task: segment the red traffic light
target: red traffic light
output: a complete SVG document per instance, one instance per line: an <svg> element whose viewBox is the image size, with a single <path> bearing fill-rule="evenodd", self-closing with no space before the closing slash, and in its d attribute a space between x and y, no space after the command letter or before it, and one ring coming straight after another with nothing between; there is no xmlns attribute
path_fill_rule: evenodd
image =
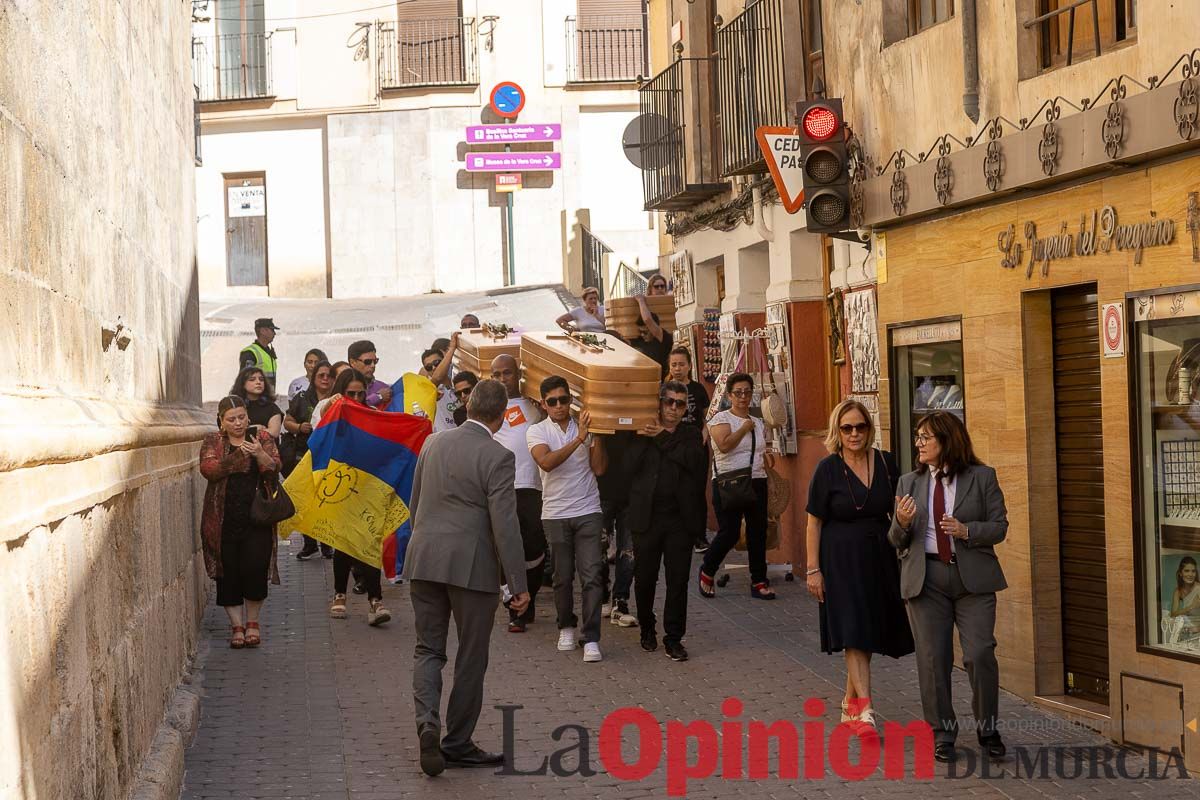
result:
<svg viewBox="0 0 1200 800"><path fill-rule="evenodd" d="M825 141L837 133L840 128L840 122L837 115L828 107L820 105L814 105L804 113L802 121L803 130L806 136L815 141Z"/></svg>

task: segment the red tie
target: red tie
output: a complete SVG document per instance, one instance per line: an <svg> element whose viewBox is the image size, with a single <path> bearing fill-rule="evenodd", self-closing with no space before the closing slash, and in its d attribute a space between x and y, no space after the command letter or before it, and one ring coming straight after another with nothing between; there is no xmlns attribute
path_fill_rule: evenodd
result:
<svg viewBox="0 0 1200 800"><path fill-rule="evenodd" d="M950 536L942 531L941 522L945 514L945 501L944 486L942 480L942 474L939 470L934 475L935 486L933 504L935 535L939 559L944 563L950 563L952 558Z"/></svg>

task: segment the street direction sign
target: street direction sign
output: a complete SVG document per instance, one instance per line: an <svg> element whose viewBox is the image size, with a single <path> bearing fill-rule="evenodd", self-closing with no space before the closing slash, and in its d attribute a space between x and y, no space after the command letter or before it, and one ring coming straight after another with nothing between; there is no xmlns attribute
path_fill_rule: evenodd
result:
<svg viewBox="0 0 1200 800"><path fill-rule="evenodd" d="M560 141L562 137L561 124L549 123L545 124L490 124L467 126L466 131L466 144L515 143Z"/></svg>
<svg viewBox="0 0 1200 800"><path fill-rule="evenodd" d="M562 168L562 153L554 152L490 152L488 153L467 153L466 158L466 171L471 172L503 172L557 170Z"/></svg>
<svg viewBox="0 0 1200 800"><path fill-rule="evenodd" d="M498 84L491 90L489 103L491 110L502 118L508 119L517 117L524 106L526 97L523 89L516 82L506 81Z"/></svg>
<svg viewBox="0 0 1200 800"><path fill-rule="evenodd" d="M803 205L804 200L803 179L803 162L800 155L800 137L796 128L763 126L756 129L756 138L766 161L785 210L790 214L797 213Z"/></svg>

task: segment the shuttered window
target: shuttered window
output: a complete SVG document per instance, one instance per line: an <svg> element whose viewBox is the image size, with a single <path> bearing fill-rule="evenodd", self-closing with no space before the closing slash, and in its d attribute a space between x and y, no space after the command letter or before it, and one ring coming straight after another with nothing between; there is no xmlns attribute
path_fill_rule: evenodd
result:
<svg viewBox="0 0 1200 800"><path fill-rule="evenodd" d="M578 0L577 15L573 21L569 21L568 46L572 61L571 80L581 82L628 81L647 74L645 55L645 3L641 0Z"/></svg>
<svg viewBox="0 0 1200 800"><path fill-rule="evenodd" d="M464 58L464 38L466 27L461 15L461 4L459 0L412 0L397 4L398 23L396 28L398 67L398 80L401 85L421 85L462 83L466 81L466 66Z"/></svg>

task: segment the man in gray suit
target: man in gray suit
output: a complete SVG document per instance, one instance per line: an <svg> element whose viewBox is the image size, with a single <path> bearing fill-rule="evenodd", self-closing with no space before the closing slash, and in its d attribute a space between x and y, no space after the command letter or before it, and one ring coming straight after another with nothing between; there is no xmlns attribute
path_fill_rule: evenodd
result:
<svg viewBox="0 0 1200 800"><path fill-rule="evenodd" d="M953 413L936 410L922 419L917 426L918 469L899 478L896 511L887 538L901 553L901 595L906 601L918 659L918 672L924 717L934 730L936 760L944 762L956 760L957 720L953 709L950 683L953 664L953 629L958 628L964 663L972 688L972 705L980 745L989 757L1002 758L1006 749L997 730L999 677L994 634L997 592L1008 587L993 547L1005 539L1008 526L1005 503L994 469L984 465L975 457L965 426Z"/></svg>
<svg viewBox="0 0 1200 800"><path fill-rule="evenodd" d="M417 641L414 657L413 689L422 771L433 777L448 767L473 767L501 765L503 756L481 750L471 739L481 711L491 631L493 627L503 574L514 596L509 607L520 614L530 601L526 589L525 562L516 509L513 453L491 438L500 427L508 400L504 386L493 379L477 383L467 405L468 419L461 427L432 435L423 446L416 466L411 503L412 535L406 553L403 577L409 581ZM447 661L446 644L451 613L454 618L459 642L454 671L454 683L447 710L446 737L439 742L442 670Z"/></svg>

